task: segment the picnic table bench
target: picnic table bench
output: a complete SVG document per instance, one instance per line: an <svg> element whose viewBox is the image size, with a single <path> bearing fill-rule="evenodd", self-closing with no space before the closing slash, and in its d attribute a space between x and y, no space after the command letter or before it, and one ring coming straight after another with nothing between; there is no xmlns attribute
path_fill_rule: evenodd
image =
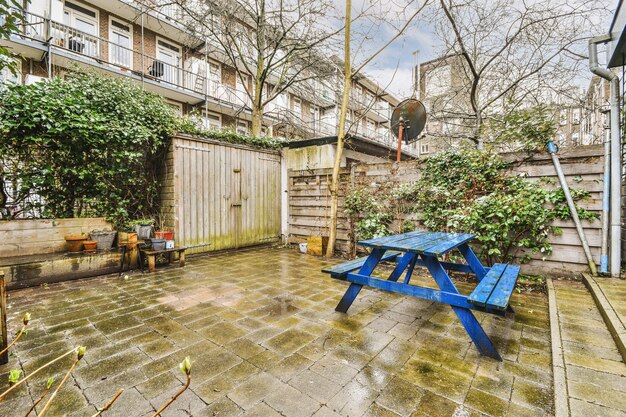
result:
<svg viewBox="0 0 626 417"><path fill-rule="evenodd" d="M520 271L519 266L506 264L496 264L489 268L484 267L468 244L476 236L472 234L415 231L407 233L361 241L358 244L372 249L369 256L322 269L333 278L350 282L349 286L335 310L346 313L364 285L367 286L438 302L450 305L481 354L499 360L503 360L491 341L474 316L472 310L501 315L514 310L508 305ZM447 272L451 270L474 274L480 282L469 296L460 294ZM439 290L409 284L415 266L425 266L438 286ZM383 261L395 261L396 265L386 280L372 276L376 267ZM441 262L438 258L457 248L467 263ZM405 274L402 282L397 281Z"/></svg>

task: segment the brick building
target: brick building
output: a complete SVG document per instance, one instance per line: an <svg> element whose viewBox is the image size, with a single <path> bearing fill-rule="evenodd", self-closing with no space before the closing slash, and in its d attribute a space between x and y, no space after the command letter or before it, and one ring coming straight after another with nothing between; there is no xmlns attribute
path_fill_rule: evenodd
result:
<svg viewBox="0 0 626 417"><path fill-rule="evenodd" d="M144 87L165 97L168 103L182 115L195 114L207 128L234 130L241 133L249 133L252 118L251 103L246 90L252 91L252 76L238 77L235 69L220 59L219 46L191 35L182 23L183 15L175 5L145 7L146 3L128 0L32 0L27 6L24 24L21 31L0 42L12 50L21 70L16 78L4 71L2 78L28 84L79 69L94 71L130 79ZM306 88L295 86L281 94L264 109L263 133L289 140L296 140L335 135L341 90L341 73L336 60L328 59L328 64L338 68L334 76L312 80ZM391 108L399 102L367 77L360 77L354 82L350 110L348 117L351 134L379 143L386 147L392 142L389 133L389 119Z"/></svg>

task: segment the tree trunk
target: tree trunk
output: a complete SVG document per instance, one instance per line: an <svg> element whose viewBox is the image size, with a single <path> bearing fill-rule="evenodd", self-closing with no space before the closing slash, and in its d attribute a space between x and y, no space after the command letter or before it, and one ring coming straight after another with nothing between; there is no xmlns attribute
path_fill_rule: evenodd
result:
<svg viewBox="0 0 626 417"><path fill-rule="evenodd" d="M252 116L252 125L251 132L252 136L256 136L257 137L261 136L262 132L263 108L256 99L253 103Z"/></svg>
<svg viewBox="0 0 626 417"><path fill-rule="evenodd" d="M333 168L332 180L330 192L331 196L330 226L329 235L329 239L326 252L326 257L332 257L334 254L334 249L336 241L337 233L338 196L339 186L339 173L341 164L344 145L346 118L352 79L352 72L350 54L350 34L351 12L351 0L346 0L345 35L344 61L345 66L344 71L344 83L337 136L337 141L335 158Z"/></svg>
<svg viewBox="0 0 626 417"><path fill-rule="evenodd" d="M252 136L259 137L262 133L262 123L264 111L263 106L263 81L264 77L263 74L265 66L265 59L264 55L267 43L266 41L265 18L265 1L263 0L258 3L259 11L259 22L257 28L257 44L256 71L253 86L254 91L250 94L252 97L252 128L251 132Z"/></svg>

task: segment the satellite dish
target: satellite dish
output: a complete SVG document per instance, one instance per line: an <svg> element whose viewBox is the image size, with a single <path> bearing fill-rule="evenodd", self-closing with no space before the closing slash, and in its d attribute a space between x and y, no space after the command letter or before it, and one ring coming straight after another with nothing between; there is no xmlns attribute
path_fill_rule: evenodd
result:
<svg viewBox="0 0 626 417"><path fill-rule="evenodd" d="M406 99L397 105L393 111L391 119L391 128L394 135L398 138L399 128L401 123L404 122L404 127L402 135L402 138L407 144L418 140L418 135L421 133L425 126L426 120L426 110L424 105L418 99Z"/></svg>

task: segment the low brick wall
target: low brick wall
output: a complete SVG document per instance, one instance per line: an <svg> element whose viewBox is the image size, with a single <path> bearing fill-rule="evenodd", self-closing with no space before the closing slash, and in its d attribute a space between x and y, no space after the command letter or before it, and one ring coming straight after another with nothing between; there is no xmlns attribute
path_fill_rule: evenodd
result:
<svg viewBox="0 0 626 417"><path fill-rule="evenodd" d="M0 258L45 254L66 251L66 246L64 236L71 234L86 234L93 230L112 230L112 225L103 218L74 218L70 219L13 220L0 221Z"/></svg>

